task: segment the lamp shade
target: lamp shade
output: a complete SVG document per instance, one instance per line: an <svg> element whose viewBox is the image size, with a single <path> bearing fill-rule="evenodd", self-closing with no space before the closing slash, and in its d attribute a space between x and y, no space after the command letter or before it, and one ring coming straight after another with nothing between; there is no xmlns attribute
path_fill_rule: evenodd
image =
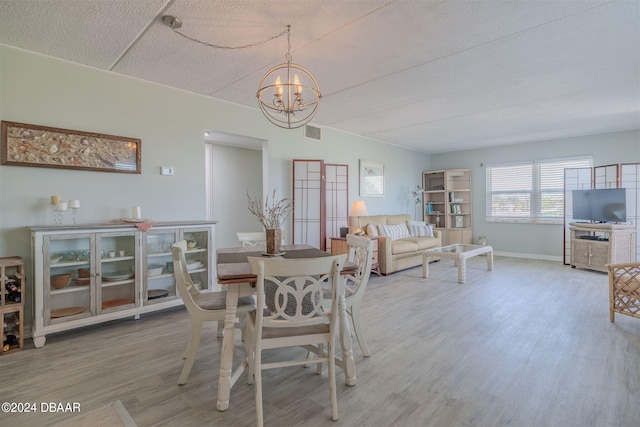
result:
<svg viewBox="0 0 640 427"><path fill-rule="evenodd" d="M352 205L350 212L350 216L364 216L368 215L367 209L364 201L360 200L355 200Z"/></svg>

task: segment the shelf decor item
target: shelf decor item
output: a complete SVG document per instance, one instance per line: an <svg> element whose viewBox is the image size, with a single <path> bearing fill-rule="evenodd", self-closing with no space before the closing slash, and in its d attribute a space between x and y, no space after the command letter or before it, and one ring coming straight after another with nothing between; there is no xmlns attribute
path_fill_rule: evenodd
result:
<svg viewBox="0 0 640 427"><path fill-rule="evenodd" d="M5 121L1 121L2 134L1 157L1 164L8 165L57 168L141 174L141 140L132 138L20 123Z"/></svg>
<svg viewBox="0 0 640 427"><path fill-rule="evenodd" d="M247 189L248 208L251 213L256 216L265 229L266 239L266 255L281 254L281 228L292 207L292 201L288 198L277 200L277 188L272 192L271 201L267 195L263 206L261 199L251 197Z"/></svg>

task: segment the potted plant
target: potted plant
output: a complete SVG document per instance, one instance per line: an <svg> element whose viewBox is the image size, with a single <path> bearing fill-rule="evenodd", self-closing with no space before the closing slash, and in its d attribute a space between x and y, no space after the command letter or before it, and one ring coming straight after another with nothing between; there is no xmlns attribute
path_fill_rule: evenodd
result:
<svg viewBox="0 0 640 427"><path fill-rule="evenodd" d="M292 207L292 200L287 198L277 200L277 187L273 192L271 199L267 196L263 205L261 199L251 197L247 188L248 208L251 213L256 216L265 229L266 237L266 253L270 255L281 254L281 228Z"/></svg>

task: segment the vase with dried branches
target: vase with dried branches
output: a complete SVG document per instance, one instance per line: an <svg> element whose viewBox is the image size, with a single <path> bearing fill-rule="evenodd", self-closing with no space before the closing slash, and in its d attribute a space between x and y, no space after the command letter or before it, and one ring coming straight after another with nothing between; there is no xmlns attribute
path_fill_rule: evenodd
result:
<svg viewBox="0 0 640 427"><path fill-rule="evenodd" d="M265 229L266 239L266 253L271 255L281 253L281 228L285 220L291 211L292 205L292 200L287 198L277 199L277 187L273 192L271 198L267 196L263 205L261 198L251 197L247 189L248 208L251 213L256 216Z"/></svg>

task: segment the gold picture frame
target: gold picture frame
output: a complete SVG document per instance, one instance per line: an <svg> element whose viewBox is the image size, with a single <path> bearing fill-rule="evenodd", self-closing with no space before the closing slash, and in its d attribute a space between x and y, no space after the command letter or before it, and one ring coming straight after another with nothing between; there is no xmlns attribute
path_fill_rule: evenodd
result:
<svg viewBox="0 0 640 427"><path fill-rule="evenodd" d="M8 165L70 169L137 174L141 174L141 140L133 138L28 124L5 121L1 121L1 165Z"/></svg>

